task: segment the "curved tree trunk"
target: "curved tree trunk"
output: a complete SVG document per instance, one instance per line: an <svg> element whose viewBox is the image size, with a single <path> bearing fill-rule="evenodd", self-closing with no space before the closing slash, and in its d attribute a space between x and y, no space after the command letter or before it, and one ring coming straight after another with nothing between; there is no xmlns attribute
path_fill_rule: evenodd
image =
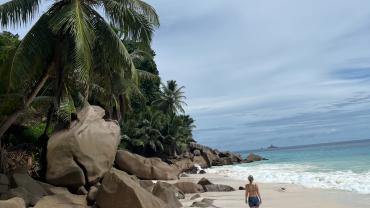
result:
<svg viewBox="0 0 370 208"><path fill-rule="evenodd" d="M120 93L119 98L120 113L119 120L117 121L121 122L122 121L124 122L125 117L125 113L126 109L124 96L121 94Z"/></svg>
<svg viewBox="0 0 370 208"><path fill-rule="evenodd" d="M1 144L2 138L5 133L9 128L24 111L27 110L30 105L43 87L50 76L51 72L59 67L60 63L60 52L57 50L55 50L53 57L50 64L44 73L40 78L33 88L31 90L30 95L25 98L24 103L19 109L15 109L15 110L11 115L7 117L3 123L1 124L0 131L0 147L3 145Z"/></svg>
<svg viewBox="0 0 370 208"><path fill-rule="evenodd" d="M9 128L25 110L27 110L30 105L33 101L44 85L48 79L50 75L50 71L55 68L55 62L53 62L39 80L36 84L32 89L29 96L24 100L24 104L19 108L15 110L12 114L8 116L2 124L0 128L0 146L2 145L1 142L2 137Z"/></svg>

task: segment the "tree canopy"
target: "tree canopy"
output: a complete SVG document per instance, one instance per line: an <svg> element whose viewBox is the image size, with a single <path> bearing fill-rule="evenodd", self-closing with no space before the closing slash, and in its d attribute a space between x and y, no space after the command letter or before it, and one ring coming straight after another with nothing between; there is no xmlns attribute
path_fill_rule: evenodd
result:
<svg viewBox="0 0 370 208"><path fill-rule="evenodd" d="M159 25L159 18L154 8L140 0L56 0L48 10L44 12L22 40L16 35L6 32L0 33L0 73L1 77L0 96L0 138L12 124L21 125L23 130L17 133L25 132L32 137L65 127L72 118L74 113L87 102L101 106L106 110L108 118L119 120L122 131L122 147L141 154L151 156L172 157L183 152L193 139L192 132L194 121L190 116L186 115L183 107L185 104L184 87L178 85L174 79L162 84L154 58L156 54L150 45L154 31ZM13 0L0 5L0 22L2 27L15 26L24 26L37 16L42 0ZM98 12L97 8L103 8L103 16ZM12 133L7 136L23 137Z"/></svg>

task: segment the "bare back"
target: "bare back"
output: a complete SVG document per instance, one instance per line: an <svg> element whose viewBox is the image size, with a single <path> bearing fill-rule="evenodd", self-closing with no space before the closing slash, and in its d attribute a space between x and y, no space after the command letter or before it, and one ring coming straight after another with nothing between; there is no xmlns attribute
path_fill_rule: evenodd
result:
<svg viewBox="0 0 370 208"><path fill-rule="evenodd" d="M249 183L251 184L246 184L246 190L248 193L250 197L258 196L258 188L257 184Z"/></svg>

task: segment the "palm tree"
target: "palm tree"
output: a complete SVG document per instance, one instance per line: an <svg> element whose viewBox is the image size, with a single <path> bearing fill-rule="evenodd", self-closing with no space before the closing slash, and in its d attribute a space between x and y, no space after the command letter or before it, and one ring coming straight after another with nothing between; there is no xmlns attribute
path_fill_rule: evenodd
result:
<svg viewBox="0 0 370 208"><path fill-rule="evenodd" d="M131 111L131 99L134 95L144 99L146 99L142 93L140 88L135 81L137 80L125 79L124 82L109 80L104 80L107 78L99 74L93 74L93 81L90 94L95 95L91 97L91 101L96 102L105 107L108 112L109 118L117 120L120 122L125 116L126 112ZM138 82L149 80L159 80L158 76L151 73L142 70L136 69L138 77ZM152 58L148 52L137 49L130 53L130 57L133 62L147 58Z"/></svg>
<svg viewBox="0 0 370 208"><path fill-rule="evenodd" d="M91 85L94 75L100 75L105 87L112 86L112 82L123 83L129 80L136 84L138 80L138 75L131 59L124 45L112 29L111 24L123 31L126 38L146 44L150 43L154 28L159 27L159 19L154 8L141 0L56 0L52 6L43 14L25 36L16 51L13 59L11 68L7 71L7 78L8 92L17 91L22 91L25 96L21 105L16 108L5 120L0 127L0 139L6 131L29 106L50 79L54 80L53 94L56 99L57 107L63 103L70 103L64 106L70 107L74 97L79 96L87 100L91 91ZM35 17L42 2L41 0L12 0L0 6L0 21L2 27L13 26L21 26L27 24ZM103 8L105 16L109 23L96 11L99 7ZM121 86L113 86L117 89ZM126 90L122 88L116 91Z"/></svg>
<svg viewBox="0 0 370 208"><path fill-rule="evenodd" d="M168 82L167 80L167 85L163 84L162 83L162 88L160 92L160 98L154 101L153 104L157 106L166 113L167 113L173 116L177 114L178 112L185 113L185 112L182 106L187 104L183 101L186 97L182 94L184 94L183 90L185 86L178 87L178 86L175 80L169 80Z"/></svg>
<svg viewBox="0 0 370 208"><path fill-rule="evenodd" d="M135 152L148 156L157 156L161 154L165 150L164 145L164 138L161 132L161 129L164 128L168 116L164 114L160 111L146 106L145 110L137 114L130 114L131 118L126 122L122 124L126 130L122 132L123 137L122 142L126 144L125 146Z"/></svg>

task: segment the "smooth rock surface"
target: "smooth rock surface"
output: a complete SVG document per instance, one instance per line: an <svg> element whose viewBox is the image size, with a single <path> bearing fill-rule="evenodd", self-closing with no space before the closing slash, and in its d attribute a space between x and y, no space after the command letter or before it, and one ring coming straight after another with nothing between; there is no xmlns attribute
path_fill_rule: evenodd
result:
<svg viewBox="0 0 370 208"><path fill-rule="evenodd" d="M158 181L155 185L152 192L153 194L154 195L166 203L167 203L168 207L173 208L177 208L182 207L182 205L179 201L176 195L176 192L178 192L177 188L174 186L170 184L163 182Z"/></svg>
<svg viewBox="0 0 370 208"><path fill-rule="evenodd" d="M243 162L249 163L259 161L266 160L266 159L260 156L253 153L250 153L247 157L245 161Z"/></svg>
<svg viewBox="0 0 370 208"><path fill-rule="evenodd" d="M120 129L116 122L110 121L105 121L103 118L105 112L101 107L95 106L86 106L77 115L79 121L73 121L70 128L58 132L52 135L48 142L47 153L47 158L48 164L46 177L48 182L54 185L65 186L77 188L88 183L93 184L101 178L105 173L111 169L115 156L118 145L120 141Z"/></svg>
<svg viewBox="0 0 370 208"><path fill-rule="evenodd" d="M204 187L203 185L204 191L209 192L229 192L234 191L236 190L232 187L227 185L217 184L212 184L208 185L204 185Z"/></svg>
<svg viewBox="0 0 370 208"><path fill-rule="evenodd" d="M43 196L36 193L32 193L27 190L23 187L16 187L18 188L14 188L7 190L9 191L3 194L2 194L0 198L3 200L7 200L15 197L22 198L27 206L31 205L32 206L36 204Z"/></svg>
<svg viewBox="0 0 370 208"><path fill-rule="evenodd" d="M178 182L173 185L175 186L181 191L186 194L191 193L200 193L204 192L204 190L202 186L198 184L196 184L192 182Z"/></svg>
<svg viewBox="0 0 370 208"><path fill-rule="evenodd" d="M57 187L50 184L45 183L38 181L37 182L45 189L48 194L48 195L65 194L71 194L67 188L63 187Z"/></svg>
<svg viewBox="0 0 370 208"><path fill-rule="evenodd" d="M212 183L208 180L209 179L202 177L204 178L201 178L198 182L198 184L202 186L214 184Z"/></svg>
<svg viewBox="0 0 370 208"><path fill-rule="evenodd" d="M212 163L219 158L219 156L215 154L210 150L207 149L202 151L202 155L206 161L208 166L209 167L210 167L214 164Z"/></svg>
<svg viewBox="0 0 370 208"><path fill-rule="evenodd" d="M154 180L172 180L177 179L180 172L177 168L171 166L158 158L146 158L136 154L134 154L124 150L119 150L117 153L115 162L116 162L118 168L130 174L136 175L139 179Z"/></svg>
<svg viewBox="0 0 370 208"><path fill-rule="evenodd" d="M96 201L96 197L98 192L98 188L94 186L92 186L92 188L91 186L87 196L87 201L90 203L92 203Z"/></svg>
<svg viewBox="0 0 370 208"><path fill-rule="evenodd" d="M81 195L65 194L58 194L56 195L52 195L43 197L35 206L34 208L86 208L88 207L86 199L86 196Z"/></svg>
<svg viewBox="0 0 370 208"><path fill-rule="evenodd" d="M97 205L101 208L163 208L167 205L161 200L143 188L138 183L131 179L129 175L122 171L115 169L113 169L106 173L103 179L102 184L99 188L96 198Z"/></svg>
<svg viewBox="0 0 370 208"><path fill-rule="evenodd" d="M19 174L17 173L12 175L11 179L13 183L16 187L20 187L23 188L30 193L33 197L37 198L41 198L44 196L48 195L47 191L35 180L27 174Z"/></svg>
<svg viewBox="0 0 370 208"><path fill-rule="evenodd" d="M147 190L147 191L152 192L155 185L152 180L140 180L139 182L140 186Z"/></svg>
<svg viewBox="0 0 370 208"><path fill-rule="evenodd" d="M23 199L18 197L16 197L6 200L0 200L0 208L26 208L26 207L25 203Z"/></svg>

